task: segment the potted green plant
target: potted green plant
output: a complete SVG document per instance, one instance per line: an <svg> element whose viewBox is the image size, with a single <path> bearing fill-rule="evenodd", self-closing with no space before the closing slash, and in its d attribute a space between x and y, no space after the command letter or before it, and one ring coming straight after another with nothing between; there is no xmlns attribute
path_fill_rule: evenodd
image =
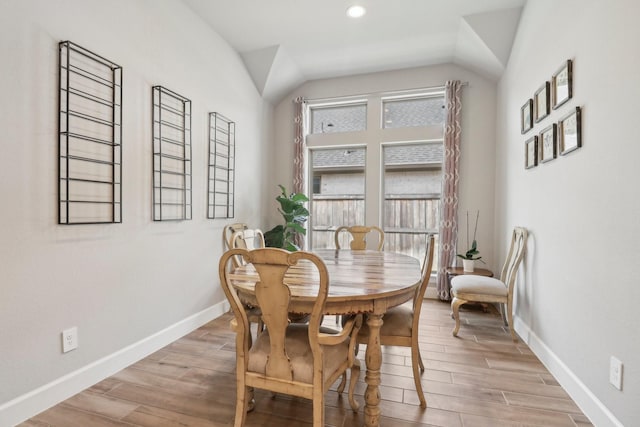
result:
<svg viewBox="0 0 640 427"><path fill-rule="evenodd" d="M474 267L475 261L478 260L484 263L481 256L479 256L479 251L477 247L476 235L479 217L479 211L477 212L472 242L469 246L469 214L468 210L466 214L467 242L467 246L469 249L463 254L457 254L457 257L461 258L463 263L463 271L468 272L474 272Z"/></svg>
<svg viewBox="0 0 640 427"><path fill-rule="evenodd" d="M297 234L306 235L306 230L304 226L309 216L309 212L303 204L309 200L306 195L299 193L294 193L288 194L284 186L279 185L282 194L275 198L281 204L278 210L282 215L284 219L284 224L278 225L268 231L264 234L266 246L281 248L291 251L296 251L300 249L295 242Z"/></svg>

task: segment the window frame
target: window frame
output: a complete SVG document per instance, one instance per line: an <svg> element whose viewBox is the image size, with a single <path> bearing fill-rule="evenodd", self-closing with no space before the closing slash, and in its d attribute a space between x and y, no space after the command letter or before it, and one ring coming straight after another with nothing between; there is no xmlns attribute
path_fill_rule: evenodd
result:
<svg viewBox="0 0 640 427"><path fill-rule="evenodd" d="M392 100L412 99L430 97L445 97L444 86L430 88L363 95L350 97L328 98L320 100L308 100L305 107L307 111L306 129L310 129L312 109L317 108L361 103L365 102L367 106L367 129L360 131L355 131L324 133L307 133L305 137L308 163L304 165L308 188L313 189L313 177L310 150L361 147L366 147L365 168L365 224L383 226L385 194L384 187L384 166L383 149L384 145L438 142L443 143L445 122L441 125L384 128L384 102ZM310 218L307 243L311 243L313 218ZM310 211L312 208L313 198L311 193L310 198Z"/></svg>

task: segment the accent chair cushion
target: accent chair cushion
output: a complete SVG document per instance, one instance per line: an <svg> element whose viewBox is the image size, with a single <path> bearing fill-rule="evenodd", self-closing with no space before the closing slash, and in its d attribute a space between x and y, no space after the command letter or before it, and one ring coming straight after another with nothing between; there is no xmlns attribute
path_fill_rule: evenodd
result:
<svg viewBox="0 0 640 427"><path fill-rule="evenodd" d="M508 290L506 286L503 282L496 278L473 275L458 275L451 279L451 286L453 294L460 293L468 293L498 296L502 296L506 297L508 294Z"/></svg>
<svg viewBox="0 0 640 427"><path fill-rule="evenodd" d="M308 325L302 324L292 324L287 327L285 342L286 349L293 371L293 381L312 383L313 379L313 355L309 344L308 331ZM270 347L270 337L267 329L257 338L249 351L248 371L262 374L266 374L266 365ZM347 359L348 351L348 339L337 345L323 346L324 360L323 370L325 377L330 377ZM334 330L327 328L321 327L319 331L323 333L336 334Z"/></svg>

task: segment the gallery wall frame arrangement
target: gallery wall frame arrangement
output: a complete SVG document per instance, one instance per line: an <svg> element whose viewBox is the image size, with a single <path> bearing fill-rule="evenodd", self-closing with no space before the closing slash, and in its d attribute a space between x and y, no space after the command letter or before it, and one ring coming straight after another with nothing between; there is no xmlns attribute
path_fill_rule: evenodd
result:
<svg viewBox="0 0 640 427"><path fill-rule="evenodd" d="M582 124L582 111L581 107L576 107L571 112L559 120L558 125L558 145L560 154L565 155L577 149L582 147L582 134L581 130Z"/></svg>
<svg viewBox="0 0 640 427"><path fill-rule="evenodd" d="M191 128L191 101L183 96L176 93L162 86L157 85L152 87L152 128L153 150L153 192L152 201L153 221L173 221L190 220L192 216L192 169Z"/></svg>
<svg viewBox="0 0 640 427"><path fill-rule="evenodd" d="M220 113L212 112L209 116L209 150L208 173L208 201L207 218L213 219L218 218L234 218L235 184L235 123Z"/></svg>
<svg viewBox="0 0 640 427"><path fill-rule="evenodd" d="M63 225L122 223L122 67L107 59L69 41L61 41L59 45L59 81L58 202L58 223Z"/></svg>
<svg viewBox="0 0 640 427"><path fill-rule="evenodd" d="M557 109L572 98L573 94L573 61L568 58L562 65L552 76L551 85L551 95L553 102L553 109Z"/></svg>
<svg viewBox="0 0 640 427"><path fill-rule="evenodd" d="M527 133L533 126L533 103L532 99L528 99L525 103L521 108L520 117L521 130L521 134Z"/></svg>
<svg viewBox="0 0 640 427"><path fill-rule="evenodd" d="M550 114L550 85L548 81L545 81L543 85L535 92L533 100L534 108L534 119L536 123L541 121Z"/></svg>
<svg viewBox="0 0 640 427"><path fill-rule="evenodd" d="M528 169L532 168L538 165L538 136L536 135L527 140L525 143L525 168Z"/></svg>
<svg viewBox="0 0 640 427"><path fill-rule="evenodd" d="M540 131L536 138L530 138L525 141L525 169L529 169L557 158L558 154L565 155L577 149L582 147L582 112L581 107L575 107L571 111L560 119L557 123L553 123ZM536 124L543 121L547 117L551 115L552 109L556 110L573 98L573 59L567 59L556 71L552 76L551 81L547 81L535 91L533 98L528 100L521 108L520 115L521 133L525 134ZM534 146L536 146L536 152L532 152Z"/></svg>
<svg viewBox="0 0 640 427"><path fill-rule="evenodd" d="M550 126L544 129L540 132L539 139L539 163L545 163L551 161L557 157L557 126L555 123Z"/></svg>

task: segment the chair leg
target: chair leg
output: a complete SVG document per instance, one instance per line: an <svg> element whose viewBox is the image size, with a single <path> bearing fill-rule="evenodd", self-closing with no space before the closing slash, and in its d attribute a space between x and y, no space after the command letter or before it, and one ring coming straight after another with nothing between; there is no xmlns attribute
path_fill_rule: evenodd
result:
<svg viewBox="0 0 640 427"><path fill-rule="evenodd" d="M421 355L419 347L418 348L418 360L421 374L422 373L424 373L425 369Z"/></svg>
<svg viewBox="0 0 640 427"><path fill-rule="evenodd" d="M355 359L353 364L351 368L351 375L349 387L348 396L349 402L353 412L357 412L359 408L359 403L355 400L354 395L355 388L360 375L361 368L360 365L360 360Z"/></svg>
<svg viewBox="0 0 640 427"><path fill-rule="evenodd" d="M420 401L420 405L422 408L426 408L426 402L420 379L419 367L421 359L419 349L416 341L412 346L412 356L411 354L412 362L412 367L414 380L418 397Z"/></svg>
<svg viewBox="0 0 640 427"><path fill-rule="evenodd" d="M237 394L236 411L235 418L234 427L243 427L245 419L249 406L249 398L251 397L249 391L249 387L247 387L242 379L238 379L237 384Z"/></svg>
<svg viewBox="0 0 640 427"><path fill-rule="evenodd" d="M505 303L500 303L499 305L501 312L502 318L505 326L508 326L509 324L506 313L507 311L507 304Z"/></svg>
<svg viewBox="0 0 640 427"><path fill-rule="evenodd" d="M313 427L324 427L324 400L323 389L313 393L317 395L313 399ZM318 393L321 394L318 399Z"/></svg>
<svg viewBox="0 0 640 427"><path fill-rule="evenodd" d="M516 334L514 329L513 322L512 309L511 304L507 304L506 307L507 311L506 315L507 315L509 329L512 337L513 342L518 342L518 338Z"/></svg>
<svg viewBox="0 0 640 427"><path fill-rule="evenodd" d="M453 336L457 337L460 328L459 307L467 302L466 300L463 300L456 297L455 296L452 300L451 305L452 311L452 315L455 321L455 326L453 332Z"/></svg>
<svg viewBox="0 0 640 427"><path fill-rule="evenodd" d="M341 380L341 381L337 389L338 394L340 394L343 392L346 385L347 377L346 371L342 373Z"/></svg>

